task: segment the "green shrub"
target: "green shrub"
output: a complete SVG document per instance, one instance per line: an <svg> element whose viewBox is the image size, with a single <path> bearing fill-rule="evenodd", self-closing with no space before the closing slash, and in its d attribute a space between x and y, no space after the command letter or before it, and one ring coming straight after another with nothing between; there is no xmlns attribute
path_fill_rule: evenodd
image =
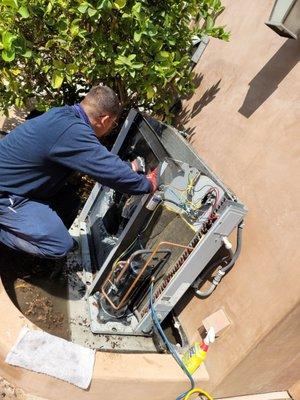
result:
<svg viewBox="0 0 300 400"><path fill-rule="evenodd" d="M116 90L125 107L139 106L157 113L167 112L176 92L180 97L193 91L192 74L189 67L192 36L196 34L200 36L206 34L228 41L228 34L223 27L215 26L215 18L224 10L220 0L97 0L83 1L77 0L0 0L0 108L5 111L11 106L23 107L30 98L35 98L37 109L46 109L51 106L77 101L79 95L93 85L101 83L109 85Z"/></svg>

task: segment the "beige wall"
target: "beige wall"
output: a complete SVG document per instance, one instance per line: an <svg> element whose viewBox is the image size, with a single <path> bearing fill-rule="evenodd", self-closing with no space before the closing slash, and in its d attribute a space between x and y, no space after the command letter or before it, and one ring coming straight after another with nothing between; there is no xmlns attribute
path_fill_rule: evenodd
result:
<svg viewBox="0 0 300 400"><path fill-rule="evenodd" d="M192 339L198 337L196 329L201 325L201 320L222 307L232 322L231 327L217 341L210 350L206 364L210 375L210 383L207 387L216 395L223 396L287 389L296 381L294 369L297 363L299 377L300 366L299 359L292 367L291 359L300 349L296 331L282 321L296 306L300 298L299 249L297 234L299 239L299 168L300 90L300 42L279 37L263 24L269 16L274 0L224 0L227 9L220 18L220 22L227 25L232 33L230 42L226 43L212 39L195 71L204 76L194 96L184 104L185 111L183 121L191 134L191 143L201 156L249 208L244 234L244 242L241 257L234 268L211 297L205 300L193 299L180 316ZM280 356L270 354L270 341L266 335L273 330L277 344L281 346ZM290 341L279 340L286 331ZM285 356L282 347L289 351ZM276 353L276 345L271 349ZM262 371L268 374L262 377Z"/></svg>
<svg viewBox="0 0 300 400"><path fill-rule="evenodd" d="M288 391L291 397L295 400L299 400L300 398L300 377L299 380L291 387L290 387Z"/></svg>
<svg viewBox="0 0 300 400"><path fill-rule="evenodd" d="M300 372L300 358L299 343L300 321L300 304L287 315L273 330L260 341L250 353L246 355L239 365L227 376L224 379L214 392L217 393L222 393L223 396L231 396L233 388L236 393L247 395L251 389L251 393L259 393L286 390L296 383L299 378Z"/></svg>

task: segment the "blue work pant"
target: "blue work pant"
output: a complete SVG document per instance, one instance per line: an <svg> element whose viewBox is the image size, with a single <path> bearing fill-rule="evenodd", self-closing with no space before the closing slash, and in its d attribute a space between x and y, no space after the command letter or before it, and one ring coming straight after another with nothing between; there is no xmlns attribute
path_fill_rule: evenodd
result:
<svg viewBox="0 0 300 400"><path fill-rule="evenodd" d="M51 258L59 258L64 256L73 246L73 240L68 231L68 229L76 215L79 208L79 200L72 190L68 190L67 185L59 194L49 202L39 201L11 194L0 194L0 242L15 250L20 250L40 257Z"/></svg>

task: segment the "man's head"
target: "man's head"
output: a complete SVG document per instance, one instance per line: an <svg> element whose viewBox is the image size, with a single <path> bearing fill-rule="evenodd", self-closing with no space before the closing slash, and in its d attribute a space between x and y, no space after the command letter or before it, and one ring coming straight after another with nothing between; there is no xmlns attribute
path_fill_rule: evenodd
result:
<svg viewBox="0 0 300 400"><path fill-rule="evenodd" d="M117 96L113 90L106 86L95 86L89 91L82 102L80 103L86 113L95 132L97 137L102 137L109 133L112 128L116 125L121 109L121 107Z"/></svg>

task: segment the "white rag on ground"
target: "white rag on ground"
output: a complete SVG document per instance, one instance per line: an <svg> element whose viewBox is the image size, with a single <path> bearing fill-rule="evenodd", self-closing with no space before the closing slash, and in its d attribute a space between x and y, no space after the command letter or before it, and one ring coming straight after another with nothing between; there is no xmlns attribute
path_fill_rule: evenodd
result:
<svg viewBox="0 0 300 400"><path fill-rule="evenodd" d="M16 343L7 356L5 361L9 364L25 368L37 372L44 373L57 378L64 380L77 386L83 389L87 389L91 381L93 371L95 356L95 351L91 349L69 342L65 340L42 331L30 331L27 327L23 327Z"/></svg>

